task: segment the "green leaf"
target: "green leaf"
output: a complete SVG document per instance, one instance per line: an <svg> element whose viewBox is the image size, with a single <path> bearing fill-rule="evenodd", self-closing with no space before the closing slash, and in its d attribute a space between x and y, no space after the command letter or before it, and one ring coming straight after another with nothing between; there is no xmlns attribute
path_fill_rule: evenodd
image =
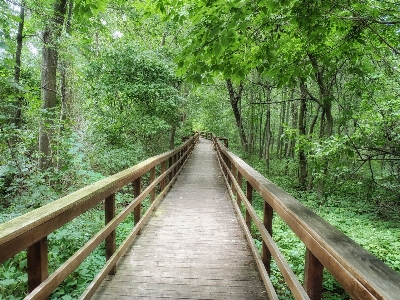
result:
<svg viewBox="0 0 400 300"><path fill-rule="evenodd" d="M17 281L12 278L7 278L9 279L0 280L0 285L4 285L5 286L17 284Z"/></svg>

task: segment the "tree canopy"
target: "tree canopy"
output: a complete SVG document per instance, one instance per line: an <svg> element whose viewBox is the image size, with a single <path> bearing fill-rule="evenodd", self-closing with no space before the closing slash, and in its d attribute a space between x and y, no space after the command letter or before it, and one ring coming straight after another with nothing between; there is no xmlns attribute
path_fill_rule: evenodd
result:
<svg viewBox="0 0 400 300"><path fill-rule="evenodd" d="M217 135L229 138L229 147L268 177L331 220L344 231L351 228L329 212L340 211L352 203L356 208L350 219L362 215L360 224L377 221L384 229L398 228L400 205L400 81L399 70L400 32L399 3L393 0L321 1L297 0L166 0L144 1L68 0L0 0L0 220L4 221L45 204L85 185L135 164L146 157L160 153L179 143L181 138L197 130L213 131ZM397 271L399 257L383 248L375 249L360 232L359 243L386 258ZM21 292L17 285L24 277L3 288L0 278L0 288L16 295ZM388 236L386 243L398 248ZM60 234L54 242L68 238ZM118 200L125 202L123 193Z"/></svg>

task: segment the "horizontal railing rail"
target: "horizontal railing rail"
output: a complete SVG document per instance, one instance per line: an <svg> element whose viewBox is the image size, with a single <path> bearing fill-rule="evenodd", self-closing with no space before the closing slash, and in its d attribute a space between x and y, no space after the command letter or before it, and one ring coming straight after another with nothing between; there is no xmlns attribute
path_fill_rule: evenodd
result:
<svg viewBox="0 0 400 300"><path fill-rule="evenodd" d="M115 274L117 261L141 229L150 216L152 211L172 185L198 140L199 134L196 133L178 148L157 156L148 159L130 168L92 184L51 203L0 225L0 264L27 248L28 296L24 299L46 299L90 254L101 242L105 241L106 253L106 263L81 297L81 299L90 299L107 274ZM59 228L85 212L104 200L105 226L98 232L82 247L54 272L49 275L48 270L47 236ZM115 194L125 186L133 183L134 191L133 200L116 216ZM132 211L134 216L134 229L116 250L116 228ZM142 201L149 196L151 204L143 216L141 212ZM149 172L149 185L142 191L142 176ZM156 178L156 168L161 170Z"/></svg>
<svg viewBox="0 0 400 300"><path fill-rule="evenodd" d="M269 278L271 257L273 257L295 299L321 299L324 267L353 299L365 300L370 299L399 299L400 291L400 274L396 272L377 258L280 188L268 180L225 147L217 137L209 133L203 135L211 137L218 156L219 163L236 210L245 232L258 266L270 299L278 299L277 295ZM272 238L272 224L274 210L306 246L305 257L304 282L302 286ZM261 220L252 206L253 193L255 190L264 200L263 218ZM262 238L262 248L261 255L257 250L250 232L252 221L258 229ZM245 216L243 219L241 211L243 205L245 212ZM246 188L242 189L244 181Z"/></svg>

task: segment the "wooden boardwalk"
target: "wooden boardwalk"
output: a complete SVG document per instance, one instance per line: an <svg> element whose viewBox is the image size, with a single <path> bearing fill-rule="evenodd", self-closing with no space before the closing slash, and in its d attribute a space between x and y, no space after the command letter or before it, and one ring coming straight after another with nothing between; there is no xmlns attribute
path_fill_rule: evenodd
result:
<svg viewBox="0 0 400 300"><path fill-rule="evenodd" d="M122 257L117 267L117 275L108 277L92 299L241 299L268 299L264 286L256 269L255 262L236 216L219 169L215 154L209 141L200 138L200 142L196 147L186 166L171 190L154 213L140 235Z"/></svg>

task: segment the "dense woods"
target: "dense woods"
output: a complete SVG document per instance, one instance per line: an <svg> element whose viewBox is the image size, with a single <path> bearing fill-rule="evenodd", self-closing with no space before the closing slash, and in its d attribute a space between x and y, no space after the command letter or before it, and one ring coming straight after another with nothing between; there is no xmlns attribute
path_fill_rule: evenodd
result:
<svg viewBox="0 0 400 300"><path fill-rule="evenodd" d="M232 0L228 1L178 0L141 1L67 0L0 0L0 219L1 223L47 203L180 143L180 138L198 130L210 131L229 138L230 148L269 178L290 192L396 270L400 272L400 148L399 3L391 0L383 1ZM15 266L26 263L20 255L1 266L0 299L20 299L26 290L19 285L27 279L16 271ZM80 237L69 237L61 231L53 236L55 265L63 260L60 247L68 238L79 244ZM54 299L72 299L74 287L86 284L90 274L82 281L71 279L69 287L55 294ZM329 299L345 299L332 293ZM88 216L93 225L97 217Z"/></svg>

